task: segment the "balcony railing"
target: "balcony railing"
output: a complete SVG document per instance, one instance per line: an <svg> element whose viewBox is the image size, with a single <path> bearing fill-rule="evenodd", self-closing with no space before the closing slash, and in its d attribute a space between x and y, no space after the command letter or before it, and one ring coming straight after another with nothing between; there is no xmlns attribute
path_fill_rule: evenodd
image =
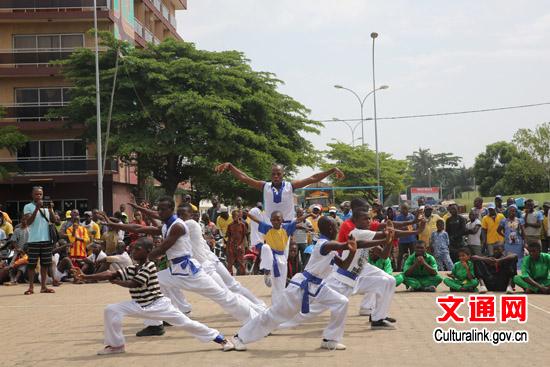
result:
<svg viewBox="0 0 550 367"><path fill-rule="evenodd" d="M0 12L11 11L38 12L36 11L69 11L85 9L93 9L94 4L94 0L46 0L48 1L40 0L2 0L0 3ZM97 8L108 9L111 7L111 0L97 0Z"/></svg>
<svg viewBox="0 0 550 367"><path fill-rule="evenodd" d="M158 11L161 12L161 0L153 0L153 4Z"/></svg>
<svg viewBox="0 0 550 367"><path fill-rule="evenodd" d="M46 102L38 103L33 102L29 103L17 103L10 105L3 105L5 112L5 116L0 119L9 121L11 120L20 121L56 121L63 120L63 117L47 117L48 114L57 112L64 106L68 105L68 102Z"/></svg>
<svg viewBox="0 0 550 367"><path fill-rule="evenodd" d="M37 157L10 159L4 159L0 160L0 164L9 171L17 173L20 176L35 175L48 173L65 174L73 174L80 173L97 172L97 160L92 158L88 158L84 156L75 156L73 157ZM105 171L118 172L118 163L116 159L110 159L106 161Z"/></svg>
<svg viewBox="0 0 550 367"><path fill-rule="evenodd" d="M175 15L170 15L169 22L170 20L171 25L175 28L177 28L177 23Z"/></svg>
<svg viewBox="0 0 550 367"><path fill-rule="evenodd" d="M5 67L10 67L39 66L49 65L52 61L67 59L77 48L38 48L36 49L0 49L0 68ZM100 51L105 51L106 47L100 47Z"/></svg>

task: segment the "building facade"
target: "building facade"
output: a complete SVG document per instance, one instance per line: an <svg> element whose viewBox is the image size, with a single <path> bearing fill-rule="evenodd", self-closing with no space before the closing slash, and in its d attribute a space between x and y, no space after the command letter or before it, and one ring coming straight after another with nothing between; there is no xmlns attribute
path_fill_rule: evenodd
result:
<svg viewBox="0 0 550 367"><path fill-rule="evenodd" d="M67 58L77 47L94 48L94 37L87 32L93 27L94 0L0 0L0 105L4 113L0 118L0 127L13 125L30 138L24 148L13 154L6 150L0 150L0 164L16 169L16 173L0 182L0 203L16 222L24 205L30 198L32 186L43 186L46 197L54 202L56 208L63 212L75 208L81 211L97 207L97 165L95 144L84 144L82 139L83 125L66 128L66 120L49 118L48 113L69 103L71 86L62 76L59 67L51 65L51 61ZM111 31L118 38L132 42L138 47L146 47L148 43L158 43L168 37L181 39L176 30L175 11L187 9L187 0L96 0L98 23L98 29ZM109 212L118 209L120 204L130 200L137 184L137 179L133 168L119 165L116 161L108 161L105 168L104 185L104 209Z"/></svg>

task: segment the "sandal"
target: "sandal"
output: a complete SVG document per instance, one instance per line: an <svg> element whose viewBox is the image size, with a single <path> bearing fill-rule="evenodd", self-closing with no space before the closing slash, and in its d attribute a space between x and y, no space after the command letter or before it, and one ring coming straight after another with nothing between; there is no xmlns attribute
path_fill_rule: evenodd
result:
<svg viewBox="0 0 550 367"><path fill-rule="evenodd" d="M32 289L28 289L28 290L24 292L24 295L29 295L34 294L34 291Z"/></svg>
<svg viewBox="0 0 550 367"><path fill-rule="evenodd" d="M40 293L55 293L55 291L53 289L49 288L44 288L46 289L42 289L41 288Z"/></svg>

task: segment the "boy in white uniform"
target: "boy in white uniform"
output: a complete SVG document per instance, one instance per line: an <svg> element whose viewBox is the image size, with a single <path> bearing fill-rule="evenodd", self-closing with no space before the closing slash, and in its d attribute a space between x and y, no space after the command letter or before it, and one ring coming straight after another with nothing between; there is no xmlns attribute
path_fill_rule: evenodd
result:
<svg viewBox="0 0 550 367"><path fill-rule="evenodd" d="M170 300L161 293L157 276L156 265L146 257L152 251L153 245L152 240L145 238L139 238L135 244L133 251L133 258L138 263L114 272L108 271L91 275L85 275L75 270L75 277L80 279L93 281L108 280L112 283L129 289L131 296L133 300L109 305L105 308L104 315L105 320L104 327L105 347L96 353L100 355L116 354L125 352L125 341L122 331L122 320L124 316L162 320L167 320L174 326L182 328L199 340L203 342L213 341L222 345L225 352L233 349L233 345L218 331L189 318L171 304Z"/></svg>
<svg viewBox="0 0 550 367"><path fill-rule="evenodd" d="M260 340L285 322L291 319L301 312L305 314L309 312L310 304L318 303L331 309L331 319L323 334L323 340L320 348L329 349L345 349L345 346L339 343L343 336L348 304L348 299L325 285L324 280L332 270L333 264L347 268L355 255L356 247L355 241L351 240L344 244L332 241L337 235L336 222L331 217L322 217L319 221L319 225L322 236L315 246L312 254L304 272L296 274L292 279L288 286L280 296L280 300L258 316L245 324L232 339L236 350L246 350L246 344ZM344 261L339 257L337 251L349 249L349 256Z"/></svg>
<svg viewBox="0 0 550 367"><path fill-rule="evenodd" d="M236 319L244 322L258 315L252 303L243 297L238 297L226 288L221 287L218 283L202 270L199 262L193 258L192 247L189 235L189 230L186 224L174 214L175 204L171 197L159 198L158 211L159 218L165 223L162 227L141 226L136 224L129 224L113 223L106 215L102 215L110 227L127 231L155 235L162 234L164 240L159 246L154 248L149 255L149 259L155 259L166 253L168 261L168 268L159 272L158 277L162 292L171 300L172 304L183 312L188 311L188 305L183 296L182 290L193 291L212 300L217 303L228 313ZM163 335L165 331L160 320L146 320L147 327L136 335L141 336Z"/></svg>

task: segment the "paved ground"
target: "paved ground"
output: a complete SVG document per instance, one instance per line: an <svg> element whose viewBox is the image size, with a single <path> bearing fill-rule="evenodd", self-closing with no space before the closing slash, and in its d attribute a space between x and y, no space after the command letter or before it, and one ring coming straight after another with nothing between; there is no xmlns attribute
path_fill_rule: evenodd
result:
<svg viewBox="0 0 550 367"><path fill-rule="evenodd" d="M365 317L356 316L360 297L355 295L351 300L344 342L349 347L347 351L323 351L319 349L321 331L327 320L326 314L299 328L276 332L270 337L249 346L249 351L222 353L215 344L202 344L180 330L169 328L164 337L138 338L133 335L142 327L141 322L134 319L125 320L124 329L127 340L127 354L108 357L95 356L95 352L102 347L103 309L105 304L128 299L126 290L110 284L97 284L79 285L65 284L54 294L38 294L23 297L24 286L0 287L0 319L2 327L2 366L163 366L292 366L398 366L406 364L410 366L457 366L476 361L514 366L522 365L547 366L550 355L548 349L550 322L550 296L529 296L529 318L526 324L520 325L515 322L487 326L491 329L523 329L529 331L529 343L494 346L486 344L436 344L431 337L436 326L435 317L441 313L434 299L443 292L443 286L434 294L405 292L403 286L399 287L393 302L391 315L398 319L398 329L393 331L370 331ZM188 294L194 308L191 316L230 335L238 329L238 323L229 318L218 306L194 294ZM239 277L240 281L267 301L270 293L259 277ZM464 330L480 325L450 325Z"/></svg>

